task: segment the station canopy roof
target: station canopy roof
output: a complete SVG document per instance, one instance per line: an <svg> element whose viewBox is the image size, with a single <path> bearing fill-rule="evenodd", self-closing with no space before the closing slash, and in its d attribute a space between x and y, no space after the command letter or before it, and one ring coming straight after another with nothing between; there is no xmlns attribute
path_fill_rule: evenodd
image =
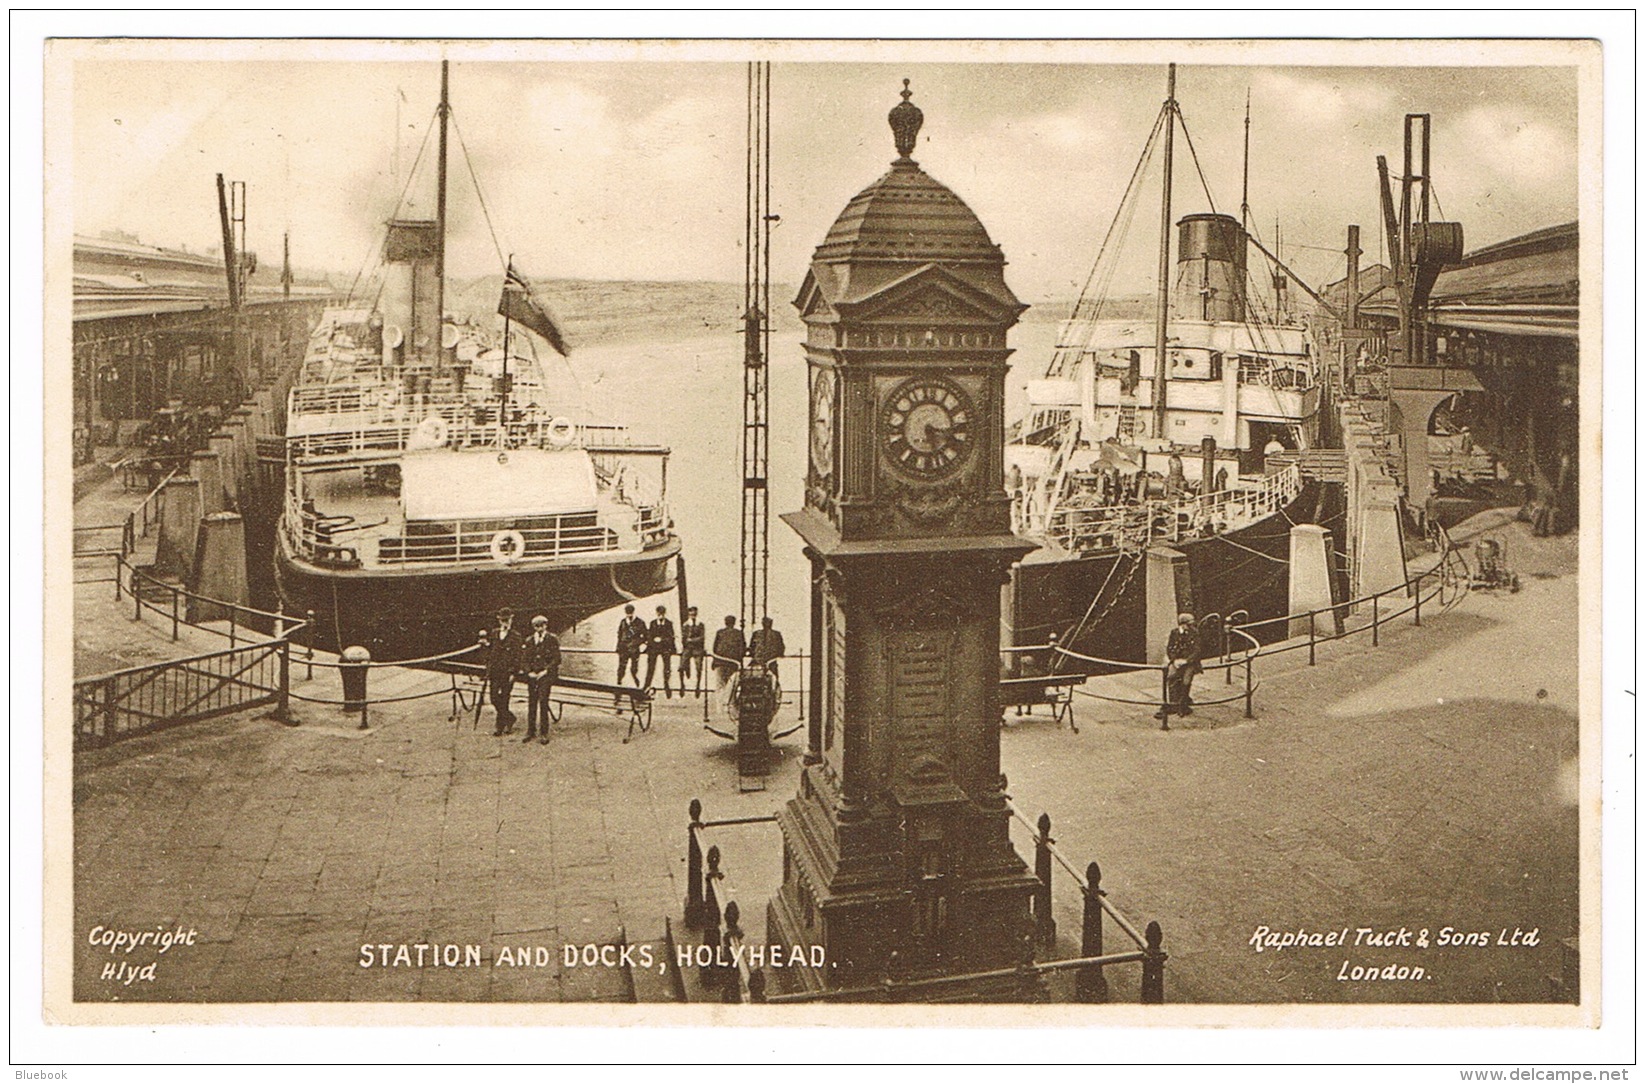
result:
<svg viewBox="0 0 1645 1084"><path fill-rule="evenodd" d="M1473 252L1440 274L1430 296L1429 322L1437 328L1480 331L1508 335L1573 338L1577 336L1579 304L1579 224L1572 222L1526 234ZM1391 288L1379 292L1363 308L1369 314L1397 321L1397 300Z"/></svg>

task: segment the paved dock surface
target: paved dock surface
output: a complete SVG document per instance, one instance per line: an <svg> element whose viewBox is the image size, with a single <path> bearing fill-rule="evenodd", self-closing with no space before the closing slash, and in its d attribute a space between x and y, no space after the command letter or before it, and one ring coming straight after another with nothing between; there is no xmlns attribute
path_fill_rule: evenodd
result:
<svg viewBox="0 0 1645 1084"><path fill-rule="evenodd" d="M1078 698L1078 735L1039 717L1009 717L1001 754L1015 803L1029 818L1049 811L1059 848L1080 865L1098 859L1111 902L1140 924L1156 918L1166 931L1168 1000L1210 1002L1483 1002L1545 999L1562 939L1577 933L1575 538L1536 541L1507 524L1522 592L1470 595L1452 612L1391 624L1375 649L1366 636L1322 647L1315 668L1301 651L1259 663L1256 719L1245 721L1237 705L1204 707L1166 733L1142 710ZM617 971L563 966L562 945L657 942L682 910L687 802L700 797L710 818L766 815L794 793L804 730L782 741L764 792L740 793L731 745L703 730L700 701L658 700L653 730L625 744L626 722L603 711L571 708L547 747L490 735L492 715L452 717L448 678L388 670L373 676L373 693L437 695L374 709L366 732L334 707L298 704L296 727L258 713L190 725L78 757L74 788L75 996L87 1000L308 1001L312 1000L625 1001L634 993ZM1276 931L1439 930L1490 934L1491 946L1255 951L1248 942L1259 926ZM729 880L755 927L780 874L781 844L773 825L720 830ZM195 941L156 957L153 981L103 975L126 958L87 944L96 927L121 930L196 929ZM362 945L480 945L486 966L361 967ZM169 630L113 609L77 597L77 631L169 651ZM1078 896L1059 870L1055 884L1061 955L1078 950ZM1423 978L1369 982L1339 979L1343 966L1424 968ZM1111 972L1115 1000L1134 1000L1135 966ZM322 668L297 694L334 697L335 680ZM1495 946L1515 929L1539 931L1536 947ZM533 957L526 966L496 964L502 948ZM1195 696L1210 700L1222 687L1205 677ZM1031 859L1027 832L1016 833L1019 851ZM1110 925L1108 951L1126 948Z"/></svg>

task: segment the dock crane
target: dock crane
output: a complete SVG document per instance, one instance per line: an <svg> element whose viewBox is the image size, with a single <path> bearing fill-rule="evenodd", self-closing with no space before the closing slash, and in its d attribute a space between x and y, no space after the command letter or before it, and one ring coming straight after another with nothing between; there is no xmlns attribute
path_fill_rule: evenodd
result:
<svg viewBox="0 0 1645 1084"><path fill-rule="evenodd" d="M771 211L770 148L771 82L769 61L748 63L745 167L744 280L742 324L744 385L741 466L739 621L749 636L769 610L769 367L771 334L770 273L771 230L780 218ZM780 695L775 678L761 665L746 662L739 670L731 700L738 727L734 733L707 728L737 744L740 790L763 790L771 738L770 727Z"/></svg>

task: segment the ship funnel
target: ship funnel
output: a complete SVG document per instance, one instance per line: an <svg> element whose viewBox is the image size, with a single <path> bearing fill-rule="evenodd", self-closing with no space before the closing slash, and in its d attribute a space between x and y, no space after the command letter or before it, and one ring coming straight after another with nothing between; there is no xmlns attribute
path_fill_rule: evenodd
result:
<svg viewBox="0 0 1645 1084"><path fill-rule="evenodd" d="M436 259L438 248L435 222L422 220L396 220L389 223L384 260L393 267L385 277L382 304L388 320L407 328L410 335L406 353L413 358L432 364L438 347L439 315L437 311L438 279Z"/></svg>
<svg viewBox="0 0 1645 1084"><path fill-rule="evenodd" d="M1189 319L1240 322L1245 319L1246 235L1239 221L1231 216L1219 214L1198 214L1184 217L1178 224L1177 265L1173 295L1173 308L1179 317Z"/></svg>

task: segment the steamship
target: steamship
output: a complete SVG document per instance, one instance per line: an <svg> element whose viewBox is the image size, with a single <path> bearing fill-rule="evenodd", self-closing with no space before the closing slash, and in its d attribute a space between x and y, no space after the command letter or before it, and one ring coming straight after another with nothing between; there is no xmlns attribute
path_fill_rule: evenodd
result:
<svg viewBox="0 0 1645 1084"><path fill-rule="evenodd" d="M622 601L673 588L680 545L665 501L667 447L643 443L623 425L595 420L546 372L536 340L563 354L567 349L557 323L510 261L498 310L502 333L444 311L446 129L450 111L447 75L442 65L437 220L391 219L383 248L383 285L374 306L328 308L317 327L289 395L285 439L285 494L276 547L275 578L286 613L315 615L310 633L322 647L365 646L377 660L409 659L470 647L499 607L546 616L559 632Z"/></svg>
<svg viewBox="0 0 1645 1084"><path fill-rule="evenodd" d="M1148 642L1146 552L1166 548L1155 576L1170 575L1175 599L1198 615L1258 622L1287 613L1289 530L1294 523L1319 522L1328 511L1325 487L1301 474L1296 455L1319 441L1322 386L1308 327L1258 315L1259 300L1247 287L1247 249L1258 244L1234 216L1205 212L1179 219L1173 275L1170 229L1161 228L1156 311L1151 319L1104 319L1104 297L1088 289L1062 327L1042 378L1028 382L1026 411L1014 426L1005 451L1015 530L1040 546L1013 570L1003 607L1009 642L1020 647L1047 643L1054 633L1065 650L1051 663L1062 672L1104 672L1103 660L1133 663L1153 660L1163 645ZM1181 114L1170 92L1143 159L1166 140L1163 223L1170 222L1170 134ZM1275 311L1283 314L1287 271L1274 275ZM1136 179L1115 215L1120 223L1136 193ZM1090 282L1106 280L1101 256Z"/></svg>

